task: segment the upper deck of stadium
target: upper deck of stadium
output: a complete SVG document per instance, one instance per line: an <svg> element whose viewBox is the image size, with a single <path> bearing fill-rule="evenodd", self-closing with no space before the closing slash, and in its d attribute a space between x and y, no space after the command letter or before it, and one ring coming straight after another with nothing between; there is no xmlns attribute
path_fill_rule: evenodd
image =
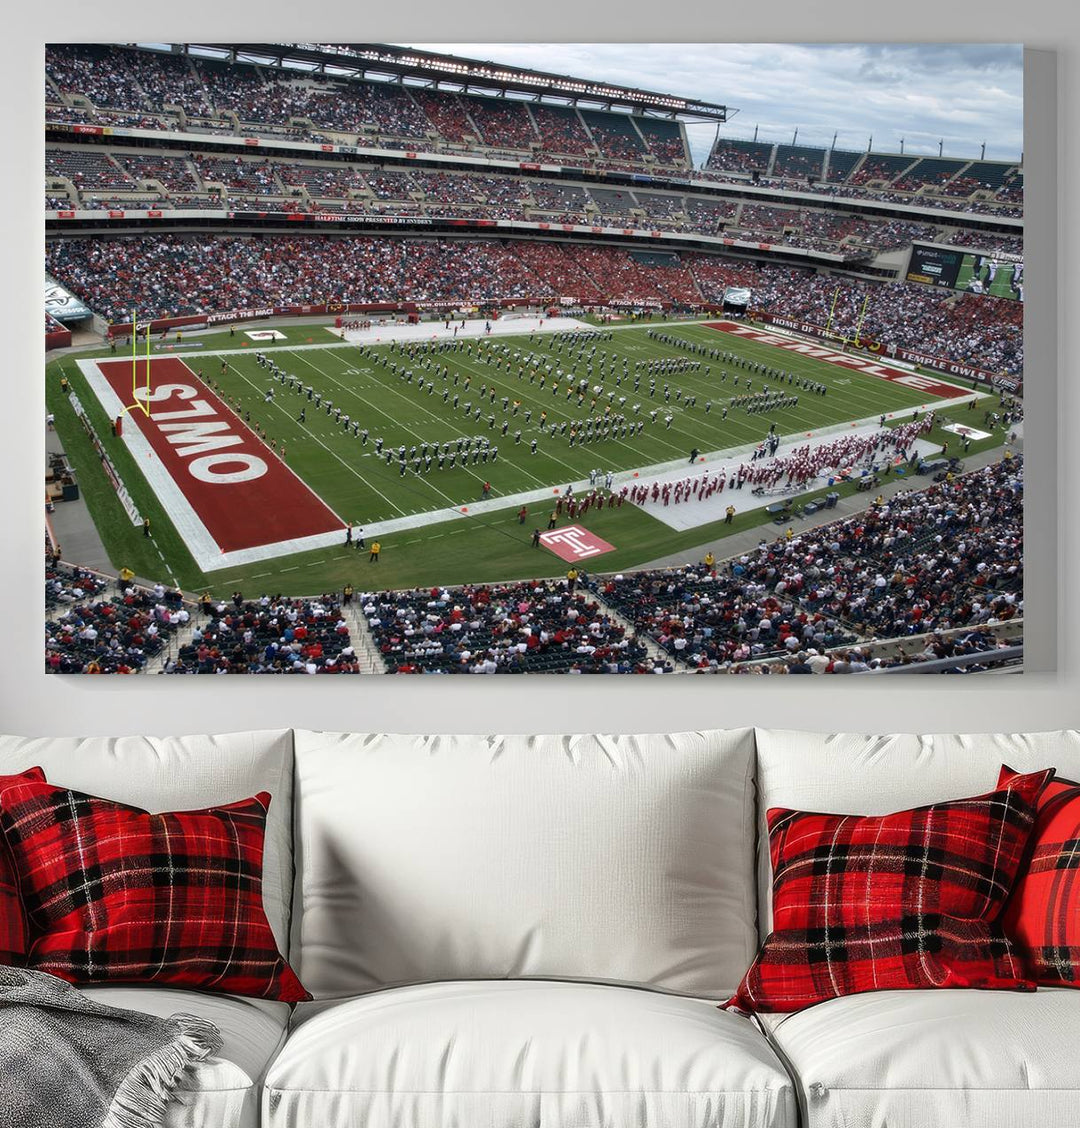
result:
<svg viewBox="0 0 1080 1128"><path fill-rule="evenodd" d="M243 144L350 145L379 152L459 159L500 160L604 176L648 177L661 183L709 182L811 192L815 194L1006 218L1022 214L1023 172L1019 164L960 158L943 159L755 142L719 137L719 130L733 111L724 105L657 92L386 45L189 44L148 47L133 45L52 45L47 48L45 83L46 123L50 137L63 139L82 127L160 136L179 135L185 145L225 145L231 137ZM718 135L703 169L694 169L685 122L716 122Z"/></svg>
<svg viewBox="0 0 1080 1128"><path fill-rule="evenodd" d="M47 121L62 121L92 113L94 123L194 133L243 132L256 135L363 141L373 139L385 148L456 152L498 152L533 158L569 158L592 165L598 162L687 169L691 162L680 120L727 120L723 106L653 92L431 54L420 56L390 46L362 45L353 48L193 45L154 50L130 46L65 45L48 47L46 59Z"/></svg>

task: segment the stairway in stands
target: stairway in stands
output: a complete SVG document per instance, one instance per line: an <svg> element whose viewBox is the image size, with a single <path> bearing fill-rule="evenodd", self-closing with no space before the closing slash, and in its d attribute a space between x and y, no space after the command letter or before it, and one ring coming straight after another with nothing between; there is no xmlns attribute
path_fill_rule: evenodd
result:
<svg viewBox="0 0 1080 1128"><path fill-rule="evenodd" d="M667 664L675 667L676 673L685 671L646 633L639 633L638 640L644 647L653 666ZM595 598L607 616L624 628L628 639L634 636L635 631L634 624L617 610L614 606L604 599L602 592L597 590L589 589L589 595Z"/></svg>
<svg viewBox="0 0 1080 1128"><path fill-rule="evenodd" d="M361 673L386 673L386 668L379 650L373 639L357 594L348 605L343 606L342 610L349 629L350 640L358 659Z"/></svg>
<svg viewBox="0 0 1080 1128"><path fill-rule="evenodd" d="M171 635L164 638L165 644L159 652L148 659L143 672L147 674L159 674L165 672L167 664L178 656L180 648L191 643L193 633L196 627L204 618L195 606L190 606L189 611L191 616L188 622Z"/></svg>

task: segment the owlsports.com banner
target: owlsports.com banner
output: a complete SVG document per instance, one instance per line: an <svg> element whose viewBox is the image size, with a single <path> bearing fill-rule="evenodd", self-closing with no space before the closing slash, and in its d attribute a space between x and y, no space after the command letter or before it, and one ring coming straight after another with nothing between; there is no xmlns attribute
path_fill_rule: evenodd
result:
<svg viewBox="0 0 1080 1128"><path fill-rule="evenodd" d="M45 313L61 323L81 320L92 316L92 311L79 299L47 274L44 281L44 301Z"/></svg>

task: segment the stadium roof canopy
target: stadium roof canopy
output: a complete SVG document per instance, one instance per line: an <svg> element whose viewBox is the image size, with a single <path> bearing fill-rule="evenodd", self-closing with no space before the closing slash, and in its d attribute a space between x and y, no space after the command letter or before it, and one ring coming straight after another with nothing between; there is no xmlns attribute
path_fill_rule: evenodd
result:
<svg viewBox="0 0 1080 1128"><path fill-rule="evenodd" d="M177 44L172 51L214 56L235 61L350 77L378 79L451 91L501 97L509 95L535 100L636 112L652 116L724 123L731 112L727 106L657 92L478 60L384 44L233 44Z"/></svg>

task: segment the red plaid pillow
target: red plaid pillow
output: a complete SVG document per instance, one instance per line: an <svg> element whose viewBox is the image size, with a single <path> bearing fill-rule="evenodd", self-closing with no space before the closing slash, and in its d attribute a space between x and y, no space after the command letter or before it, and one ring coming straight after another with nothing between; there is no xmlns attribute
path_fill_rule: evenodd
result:
<svg viewBox="0 0 1080 1128"><path fill-rule="evenodd" d="M0 786L0 827L10 849L27 915L35 932L26 965L76 983L154 982L294 1002L310 997L279 952L262 904L262 873L265 815L271 798L267 792L223 807L159 814L32 780L20 779Z"/></svg>
<svg viewBox="0 0 1080 1128"><path fill-rule="evenodd" d="M767 814L773 870L773 929L733 998L723 1005L744 1011L795 1011L829 998L870 990L947 987L1032 988L998 922L1034 824L1034 803L1052 771L1019 776L990 794L879 816L832 815L771 808Z"/></svg>
<svg viewBox="0 0 1080 1128"><path fill-rule="evenodd" d="M1 833L0 835L0 965L20 965L25 958L28 938L26 922L12 860ZM44 780L46 775L41 768L33 768L19 775L7 776L0 775L0 789L6 784L23 779Z"/></svg>
<svg viewBox="0 0 1080 1128"><path fill-rule="evenodd" d="M1003 919L1004 930L1024 957L1031 977L1043 985L1080 987L1080 784L1055 778L1047 786L1039 799L1036 820L1026 859L1008 902ZM999 787L1018 777L1011 768L1003 767Z"/></svg>

